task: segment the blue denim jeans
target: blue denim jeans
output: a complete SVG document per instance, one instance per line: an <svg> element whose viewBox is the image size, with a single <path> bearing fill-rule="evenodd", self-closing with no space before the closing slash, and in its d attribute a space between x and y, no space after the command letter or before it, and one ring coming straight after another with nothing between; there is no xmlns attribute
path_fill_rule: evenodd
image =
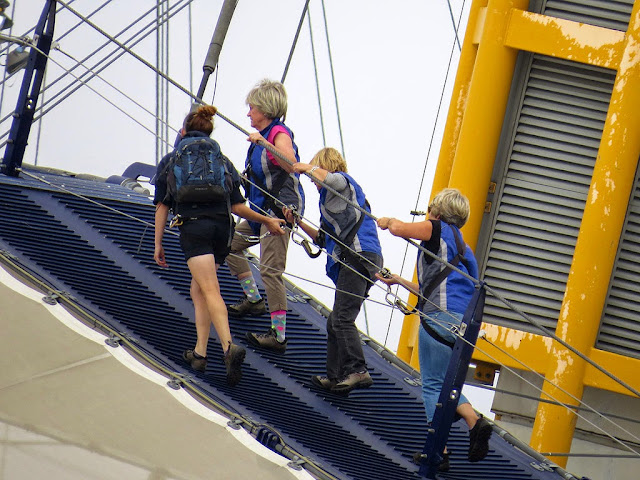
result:
<svg viewBox="0 0 640 480"><path fill-rule="evenodd" d="M419 334L419 362L422 381L423 400L428 421L432 422L452 353L452 349L436 340L421 326ZM445 339L455 343L456 336L446 328L456 321L458 325L464 315L451 312L430 312L425 319L428 324ZM469 403L465 396L461 394L458 404Z"/></svg>

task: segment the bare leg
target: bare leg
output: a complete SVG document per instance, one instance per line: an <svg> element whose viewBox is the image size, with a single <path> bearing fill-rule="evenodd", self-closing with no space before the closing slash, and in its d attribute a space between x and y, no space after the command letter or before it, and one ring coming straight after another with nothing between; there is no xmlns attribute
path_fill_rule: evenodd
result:
<svg viewBox="0 0 640 480"><path fill-rule="evenodd" d="M195 316L195 323L197 335L197 342L194 351L200 355L206 357L211 324L212 322L209 313L205 298L197 282L193 278L191 282L190 294L194 304Z"/></svg>
<svg viewBox="0 0 640 480"><path fill-rule="evenodd" d="M457 406L456 412L464 419L468 426L470 430L474 427L479 418L475 411L470 403L464 403Z"/></svg>
<svg viewBox="0 0 640 480"><path fill-rule="evenodd" d="M205 321L198 318L200 310L200 318L205 316L201 313L205 309L199 305L205 304L208 317L215 329L224 351L232 341L228 321L227 310L223 299L220 293L220 289L216 273L218 266L215 262L214 256L210 254L206 254L190 258L187 263L193 278L199 289L199 296L196 292L196 297L204 297L204 302L197 301L199 304L196 310L196 328L206 329L208 334L208 325L204 327ZM194 297L194 307L196 302Z"/></svg>

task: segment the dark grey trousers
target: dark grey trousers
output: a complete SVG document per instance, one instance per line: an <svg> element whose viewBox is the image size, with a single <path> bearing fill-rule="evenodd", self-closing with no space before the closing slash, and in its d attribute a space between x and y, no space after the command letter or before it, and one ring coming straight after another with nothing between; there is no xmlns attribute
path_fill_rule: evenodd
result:
<svg viewBox="0 0 640 480"><path fill-rule="evenodd" d="M335 298L332 312L327 319L327 377L332 380L339 380L352 373L365 370L366 365L359 335L355 322L363 302L375 280L375 274L382 268L383 260L379 255L368 252L360 252L369 261L350 256L344 260L351 268L341 265L337 280Z"/></svg>

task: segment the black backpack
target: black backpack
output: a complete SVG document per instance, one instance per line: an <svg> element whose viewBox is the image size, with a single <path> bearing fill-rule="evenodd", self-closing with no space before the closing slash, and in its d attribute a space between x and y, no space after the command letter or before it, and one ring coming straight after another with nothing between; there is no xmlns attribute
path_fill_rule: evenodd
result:
<svg viewBox="0 0 640 480"><path fill-rule="evenodd" d="M227 168L228 161L221 151L218 143L207 137L187 137L180 141L167 166L167 194L172 197L176 205L174 211L179 209L180 204L188 204L229 202L232 183L231 175Z"/></svg>

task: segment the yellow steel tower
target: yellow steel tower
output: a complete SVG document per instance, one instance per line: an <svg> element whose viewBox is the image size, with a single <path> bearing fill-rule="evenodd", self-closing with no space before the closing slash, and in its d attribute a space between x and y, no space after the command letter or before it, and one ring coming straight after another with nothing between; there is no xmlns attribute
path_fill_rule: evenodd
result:
<svg viewBox="0 0 640 480"><path fill-rule="evenodd" d="M465 241L476 251L486 283L572 346L636 390L640 389L640 328L640 293L634 273L640 272L640 248L636 250L635 216L640 208L638 168L640 153L640 0L624 2L549 2L542 0L475 0L471 8L431 196L446 186L457 187L469 197L472 215L464 230ZM630 391L495 302L485 310L486 340L478 340L475 361L521 369L524 363L544 376L541 399L553 399L572 406L583 397L586 386L613 395L634 396ZM570 453L576 425L576 412L553 403L539 402L529 443L541 453ZM417 368L417 317L406 317L397 354ZM566 466L567 456L549 456L561 466Z"/></svg>

